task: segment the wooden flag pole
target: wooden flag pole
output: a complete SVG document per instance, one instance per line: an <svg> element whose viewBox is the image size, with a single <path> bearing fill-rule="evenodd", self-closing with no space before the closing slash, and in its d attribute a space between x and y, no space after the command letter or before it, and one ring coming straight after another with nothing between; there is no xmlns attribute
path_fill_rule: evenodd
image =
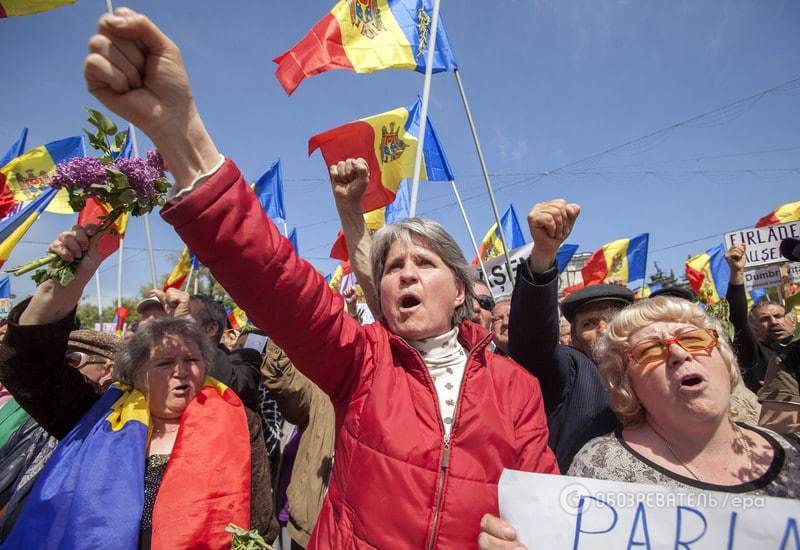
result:
<svg viewBox="0 0 800 550"><path fill-rule="evenodd" d="M417 139L417 146L415 158L414 173L410 198L409 217L415 217L418 194L418 190L424 145L424 141L427 125L427 116L430 93L430 82L431 82L434 53L436 49L436 44L440 4L440 0L434 0L431 27L429 34L428 50L426 58L426 68L423 86L423 90L419 129Z"/></svg>
<svg viewBox="0 0 800 550"><path fill-rule="evenodd" d="M455 197L460 209L472 244L482 272L484 277L484 280L491 293L491 286L489 282L489 278L482 259L480 256L479 249L469 222L459 193L455 181L451 180L451 184Z"/></svg>
<svg viewBox="0 0 800 550"><path fill-rule="evenodd" d="M455 77L465 111L467 119L476 148L479 161L496 222L499 234L504 250L504 255L507 269L512 288L514 287L515 282L507 244L492 188L482 149L480 145L473 119L461 80L458 69L454 69L454 73Z"/></svg>

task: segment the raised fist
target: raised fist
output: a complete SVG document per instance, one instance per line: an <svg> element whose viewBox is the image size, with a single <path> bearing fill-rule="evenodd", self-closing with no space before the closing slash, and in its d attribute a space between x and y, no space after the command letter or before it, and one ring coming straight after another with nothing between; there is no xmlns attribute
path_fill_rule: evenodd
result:
<svg viewBox="0 0 800 550"><path fill-rule="evenodd" d="M339 203L347 203L360 205L361 200L366 190L369 180L369 168L367 162L362 158L355 159L347 159L329 167L332 188L335 200Z"/></svg>
<svg viewBox="0 0 800 550"><path fill-rule="evenodd" d="M528 215L528 224L534 243L533 252L531 258L531 269L535 272L542 272L549 268L555 260L556 253L561 245L569 236L580 213L580 205L573 203L568 203L562 199L557 199L536 204Z"/></svg>

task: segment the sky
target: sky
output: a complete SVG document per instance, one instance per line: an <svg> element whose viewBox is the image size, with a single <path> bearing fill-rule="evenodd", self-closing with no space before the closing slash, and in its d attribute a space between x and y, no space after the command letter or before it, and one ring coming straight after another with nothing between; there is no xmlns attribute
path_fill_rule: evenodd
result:
<svg viewBox="0 0 800 550"><path fill-rule="evenodd" d="M800 199L800 84L781 85L800 78L800 3L788 0L752 1L691 0L664 2L617 0L442 0L441 14L457 59L501 213L513 202L527 236L525 216L535 203L560 197L581 204L582 213L568 242L580 245L579 251L592 251L610 241L650 232L649 273L659 267L681 273L686 258L721 243L724 232L751 225L778 205ZM300 253L325 274L336 268L328 253L340 226L320 153L307 157L307 138L343 123L412 103L422 88L422 74L390 69L365 76L337 70L307 79L290 98L275 81L273 58L292 47L335 3L331 0L236 0L224 3L201 0L132 0L126 5L151 17L181 47L199 109L220 152L235 160L249 181L255 181L277 157L283 162L288 226L297 227ZM7 77L0 99L0 151L14 143L22 127L29 127L28 148L79 133L86 124L83 106L102 107L86 90L81 71L88 41L105 6L104 0L80 0L75 4L37 15L0 20L0 72ZM494 220L453 74L443 73L432 77L430 115L451 164L474 232L480 240ZM449 184L422 182L417 213L443 223L472 258L472 246ZM143 221L132 220L125 242L123 294L134 295L150 280ZM6 265L15 265L41 256L49 242L74 222L74 217L44 214L13 252ZM151 218L158 275L167 274L183 245L172 229L155 214ZM114 254L100 268L104 303L116 296L118 256ZM31 293L35 285L25 276L11 282L18 298ZM152 145L138 134L141 155ZM92 287L85 299L97 300Z"/></svg>

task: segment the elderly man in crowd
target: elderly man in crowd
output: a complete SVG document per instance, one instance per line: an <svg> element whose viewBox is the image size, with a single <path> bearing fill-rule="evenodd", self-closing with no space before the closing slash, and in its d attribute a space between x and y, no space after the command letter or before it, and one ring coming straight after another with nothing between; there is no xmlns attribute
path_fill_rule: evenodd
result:
<svg viewBox="0 0 800 550"><path fill-rule="evenodd" d="M509 342L509 314L511 307L511 296L504 295L497 298L495 305L492 311L491 322L491 328L494 333L495 352L505 356L509 354L508 346Z"/></svg>
<svg viewBox="0 0 800 550"><path fill-rule="evenodd" d="M590 439L613 431L619 424L611 409L592 355L593 344L604 331L611 315L635 300L629 289L616 285L595 285L580 290L570 295L562 304L562 312L571 325L572 347L559 344L558 275L555 260L558 249L569 235L580 212L580 206L559 199L535 205L527 217L534 245L529 261L520 264L510 309L509 330L510 356L540 380L550 433L549 445L556 455L561 469L566 470L576 452Z"/></svg>
<svg viewBox="0 0 800 550"><path fill-rule="evenodd" d="M781 347L791 342L796 325L796 320L793 313L787 313L782 305L774 303L764 303L756 305L747 313L747 300L744 284L744 270L746 266L745 245L741 244L731 247L726 253L725 258L730 268L730 280L726 296L730 309L730 320L734 327L734 345L743 378L747 387L757 393L764 383L768 367Z"/></svg>
<svg viewBox="0 0 800 550"><path fill-rule="evenodd" d="M475 300L473 306L473 317L471 320L479 324L488 330L491 330L492 318L492 311L495 305L495 301L489 286L481 280L474 280L473 285L475 296Z"/></svg>

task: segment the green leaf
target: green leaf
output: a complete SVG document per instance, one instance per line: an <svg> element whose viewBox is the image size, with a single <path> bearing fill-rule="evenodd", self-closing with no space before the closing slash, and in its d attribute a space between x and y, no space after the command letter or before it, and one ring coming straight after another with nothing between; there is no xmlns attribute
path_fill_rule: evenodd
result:
<svg viewBox="0 0 800 550"><path fill-rule="evenodd" d="M117 133L115 137L114 143L118 151L122 150L123 147L127 138L128 130L124 130Z"/></svg>
<svg viewBox="0 0 800 550"><path fill-rule="evenodd" d="M75 274L74 270L78 267L76 263L74 268L72 263L58 270L58 279L61 286L65 287L71 282L75 279Z"/></svg>
<svg viewBox="0 0 800 550"><path fill-rule="evenodd" d="M130 187L128 183L127 178L122 172L115 168L111 167L112 168L107 167L106 170L107 175L111 183L113 188L120 189L126 189Z"/></svg>
<svg viewBox="0 0 800 550"><path fill-rule="evenodd" d="M93 109L87 108L86 109L90 116L89 122L100 130L102 130L105 135L113 135L117 133L117 128L115 124L103 114Z"/></svg>
<svg viewBox="0 0 800 550"><path fill-rule="evenodd" d="M127 205L131 204L135 202L137 198L136 192L133 189L129 188L119 193L119 199L123 204Z"/></svg>
<svg viewBox="0 0 800 550"><path fill-rule="evenodd" d="M42 283L51 278L50 269L41 269L36 271L35 271L31 277L34 282L35 282L37 286L41 285Z"/></svg>
<svg viewBox="0 0 800 550"><path fill-rule="evenodd" d="M70 206L74 210L72 211L78 212L84 208L86 203L86 197L76 196L74 194L70 194L68 199Z"/></svg>

